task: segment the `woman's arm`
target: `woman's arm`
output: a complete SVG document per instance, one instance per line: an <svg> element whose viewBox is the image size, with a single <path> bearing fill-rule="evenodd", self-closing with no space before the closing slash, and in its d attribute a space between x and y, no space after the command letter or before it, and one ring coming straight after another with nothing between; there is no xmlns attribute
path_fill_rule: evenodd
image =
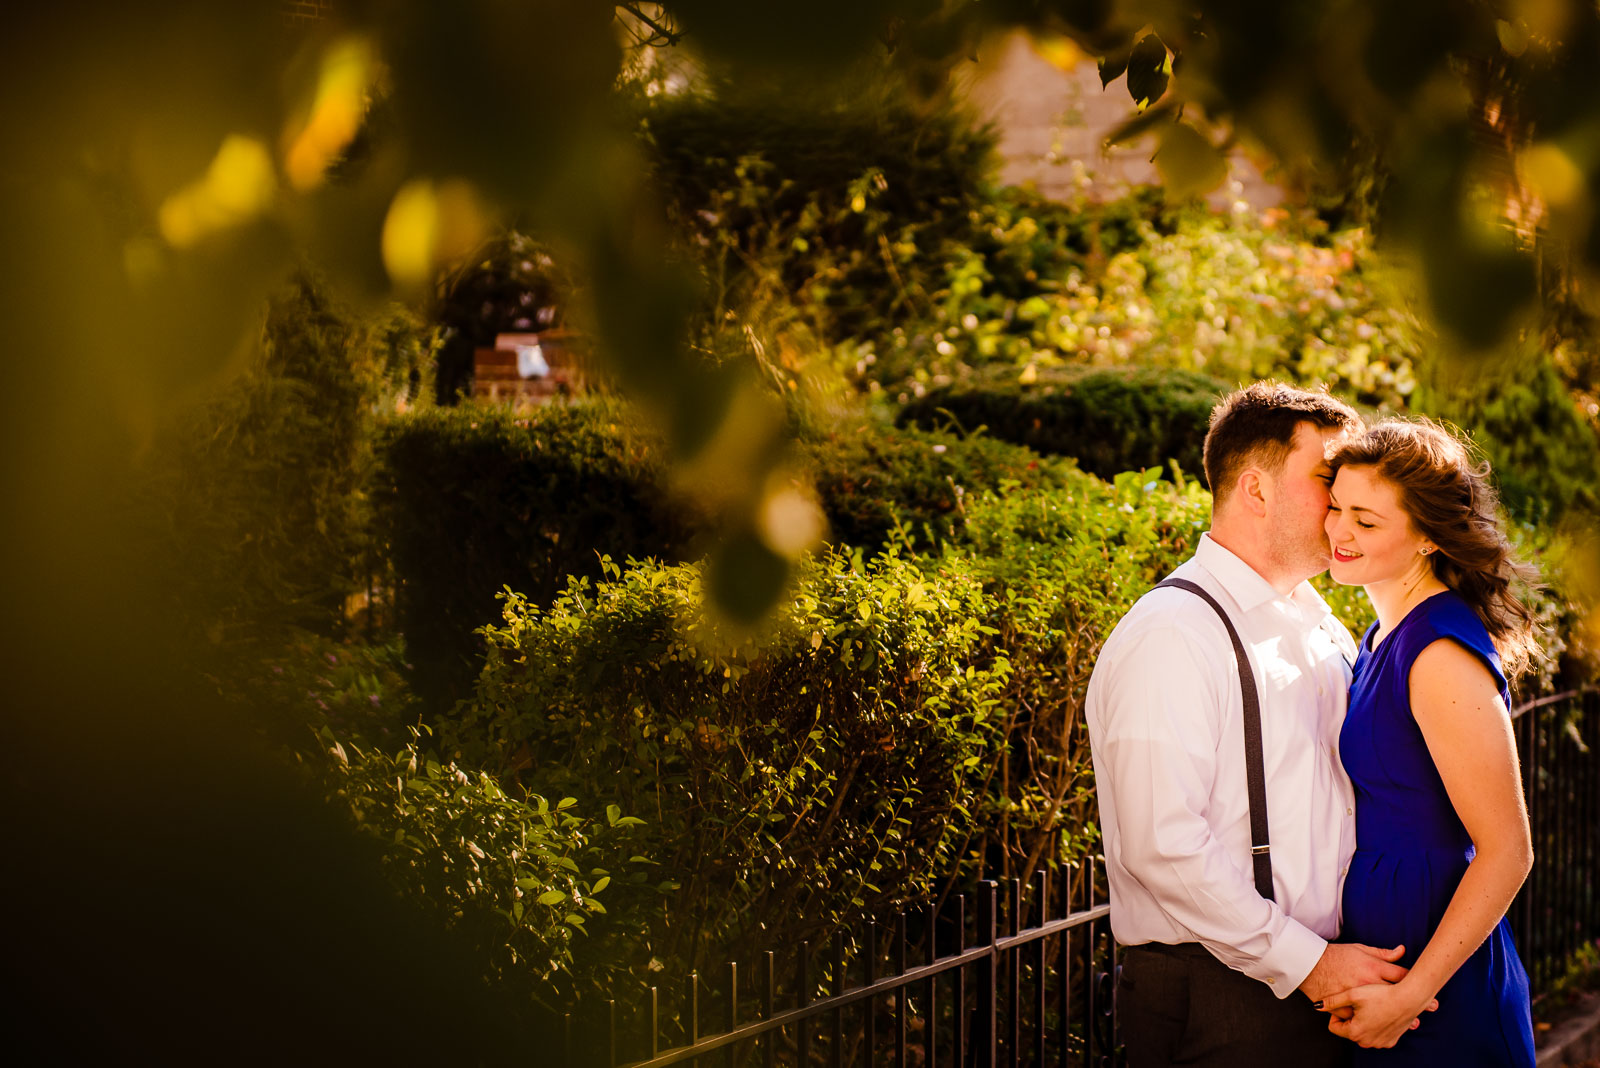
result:
<svg viewBox="0 0 1600 1068"><path fill-rule="evenodd" d="M1510 720L1492 674L1476 656L1452 640L1440 639L1429 645L1414 661L1409 680L1411 708L1455 809L1476 847L1476 855L1456 890L1438 927L1408 975L1396 985L1362 987L1323 1001L1324 1009L1352 1006L1356 1013L1350 1021L1331 1020L1330 1029L1365 1046L1391 1047L1456 970L1481 945L1506 912L1532 865L1531 836Z"/></svg>

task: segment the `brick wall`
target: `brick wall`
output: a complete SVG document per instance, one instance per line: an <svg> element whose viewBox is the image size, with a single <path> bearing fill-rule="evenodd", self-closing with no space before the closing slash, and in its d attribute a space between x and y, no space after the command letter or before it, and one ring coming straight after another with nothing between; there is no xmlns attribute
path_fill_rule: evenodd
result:
<svg viewBox="0 0 1600 1068"><path fill-rule="evenodd" d="M1082 181L1092 196L1105 198L1130 185L1158 183L1159 177L1153 164L1154 138L1148 136L1131 146L1102 147L1107 134L1132 114L1132 103L1121 78L1102 90L1095 62L1087 57L1066 71L1039 55L1026 34L1016 33L987 44L980 54L980 63L967 70L963 85L968 99L982 116L996 124L1001 136L1002 180L1009 184L1033 183L1041 193L1056 199L1067 199ZM1237 151L1230 159L1230 180L1208 199L1220 207L1240 198L1261 209L1281 201L1282 191L1263 177L1257 165Z"/></svg>

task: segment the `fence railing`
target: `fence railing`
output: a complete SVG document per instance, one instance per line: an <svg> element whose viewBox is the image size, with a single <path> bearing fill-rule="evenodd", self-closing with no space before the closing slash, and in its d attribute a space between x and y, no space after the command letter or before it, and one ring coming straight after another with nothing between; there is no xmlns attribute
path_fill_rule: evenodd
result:
<svg viewBox="0 0 1600 1068"><path fill-rule="evenodd" d="M1101 1066L1111 1064L1114 1050L1111 977L1113 955L1108 904L1095 902L1096 873L1091 862L1054 892L1048 874L1040 871L1030 883L985 881L974 896L956 895L942 912L933 904L898 914L887 930L871 922L855 938L837 933L819 976L813 947L802 942L794 959L794 983L786 990L778 990L773 952L757 961L755 998L742 994L738 965L729 962L715 985L692 974L684 980L677 1005L684 1044L662 1050L662 988L652 986L643 999L642 1020L619 1020L616 1002L607 1003L605 1020L567 1020L564 1064L663 1068L668 1065L828 1065L889 1064L922 1068L1015 1065ZM716 1033L700 1032L708 1000L719 1022ZM624 1039L647 1035L641 1058L627 1052ZM754 1018L741 1022L747 1002Z"/></svg>
<svg viewBox="0 0 1600 1068"><path fill-rule="evenodd" d="M1532 830L1535 865L1509 913L1519 952L1527 968L1535 995L1561 976L1577 951L1600 937L1600 693L1592 689L1552 695L1522 704L1512 712Z"/></svg>
<svg viewBox="0 0 1600 1068"><path fill-rule="evenodd" d="M677 1064L795 1066L858 1064L956 1068L1029 1065L1104 1066L1117 1063L1112 979L1116 949L1109 928L1109 905L1096 901L1097 874L1091 860L1054 888L1043 871L1028 884L984 882L973 899L956 895L942 911L932 904L899 913L887 929L871 922L858 934L838 932L819 968L819 948L803 942L793 952L793 982L780 989L774 952L756 961L756 990L744 991L738 965L730 962L713 984L693 974L683 979L668 1013L663 1015L663 987L650 987L636 1011L607 1002L602 1020L565 1019L563 1065L650 1068ZM1550 695L1512 710L1537 861L1509 914L1536 995L1560 977L1578 949L1600 938L1600 692L1589 690ZM664 1050L661 1037L670 1023L682 1043ZM718 1030L701 1034L708 1008L716 1014Z"/></svg>

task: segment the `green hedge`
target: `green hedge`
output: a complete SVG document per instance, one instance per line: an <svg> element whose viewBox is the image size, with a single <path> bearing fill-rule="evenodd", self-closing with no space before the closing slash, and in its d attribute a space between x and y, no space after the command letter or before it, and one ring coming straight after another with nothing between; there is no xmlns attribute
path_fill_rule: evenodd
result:
<svg viewBox="0 0 1600 1068"><path fill-rule="evenodd" d="M1036 380L1024 384L1015 369L932 390L906 405L898 417L899 425L974 431L981 427L990 436L1029 447L1041 453L1074 457L1083 469L1107 478L1123 471L1165 466L1172 460L1184 471L1200 473L1203 442L1213 405L1230 387L1220 380L1199 373L1133 367L1093 371L1074 368L1036 372Z"/></svg>
<svg viewBox="0 0 1600 1068"><path fill-rule="evenodd" d="M780 925L786 942L820 935L927 887L953 866L972 827L968 804L994 740L995 697L1005 666L971 670L981 637L981 588L967 577L928 581L914 564L889 554L859 567L836 551L803 563L792 594L764 634L726 633L701 620L700 568L646 564L594 586L579 581L544 612L513 595L502 625L487 629L488 658L475 695L446 728L445 741L462 759L547 796L585 794L643 819L638 849L678 891L665 903L649 888L614 887L609 910L652 914L650 935L640 949L673 968L710 968L765 943Z"/></svg>
<svg viewBox="0 0 1600 1068"><path fill-rule="evenodd" d="M801 443L835 542L872 549L895 539L898 528L914 546L931 547L964 536L966 499L969 495L1011 484L1024 489L1066 485L1074 473L1069 465L1002 441L979 436L965 438L911 427L889 431L865 425Z"/></svg>
<svg viewBox="0 0 1600 1068"><path fill-rule="evenodd" d="M1567 517L1600 518L1600 439L1585 420L1547 354L1536 349L1505 363L1450 366L1437 356L1429 360L1412 408L1452 422L1471 432L1494 467L1495 478L1506 508L1522 519L1554 526Z"/></svg>
<svg viewBox="0 0 1600 1068"><path fill-rule="evenodd" d="M437 409L390 421L380 435L379 515L395 575L398 624L407 641L417 691L433 710L443 710L469 691L483 650L474 630L498 618L497 595L507 586L540 605L550 604L570 576L599 577L599 555L681 561L699 552L709 531L705 517L669 497L659 442L624 429L629 413L606 401L544 407L520 414L489 406ZM983 438L962 439L913 429L889 432L864 428L801 441L797 447L815 478L833 541L874 552L894 538L897 523L914 546L936 545L961 533L965 495L1011 483L1021 486L1062 485L1071 468L1016 446Z"/></svg>
<svg viewBox="0 0 1600 1068"><path fill-rule="evenodd" d="M1192 482L1178 487L1147 472L1130 474L1113 486L1075 471L1056 489L975 495L968 505L971 543L910 557L892 552L867 560L835 550L804 562L791 592L762 634L724 632L700 619L700 567L644 563L594 584L578 580L546 611L512 595L501 624L487 629L488 658L475 694L442 729L456 759L546 796L581 795L643 818L637 847L678 890L661 900L658 886L612 889L606 909L648 918L647 952L671 968L707 967L781 940L824 937L842 923L939 890L940 880L1079 860L1095 846L1091 775L1082 716L1083 691L1100 645L1131 602L1191 551L1208 514L1208 496Z"/></svg>
<svg viewBox="0 0 1600 1068"><path fill-rule="evenodd" d="M443 709L470 690L483 650L473 631L497 617L496 596L505 585L548 604L571 575L599 576L598 554L684 559L698 526L667 500L658 448L625 429L625 413L606 403L546 406L521 414L503 408L470 406L426 412L392 421L381 431L378 506L396 580L396 620L406 638L417 692L432 708Z"/></svg>

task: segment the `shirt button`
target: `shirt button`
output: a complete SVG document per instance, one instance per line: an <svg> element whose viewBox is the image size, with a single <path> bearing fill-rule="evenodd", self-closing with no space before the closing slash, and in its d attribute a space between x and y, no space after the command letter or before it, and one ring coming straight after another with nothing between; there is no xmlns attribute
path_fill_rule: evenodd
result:
<svg viewBox="0 0 1600 1068"><path fill-rule="evenodd" d="M1347 815L1353 815L1353 808L1349 807L1347 807Z"/></svg>
<svg viewBox="0 0 1600 1068"><path fill-rule="evenodd" d="M1269 977L1265 980L1268 985L1275 985L1275 978Z"/></svg>

